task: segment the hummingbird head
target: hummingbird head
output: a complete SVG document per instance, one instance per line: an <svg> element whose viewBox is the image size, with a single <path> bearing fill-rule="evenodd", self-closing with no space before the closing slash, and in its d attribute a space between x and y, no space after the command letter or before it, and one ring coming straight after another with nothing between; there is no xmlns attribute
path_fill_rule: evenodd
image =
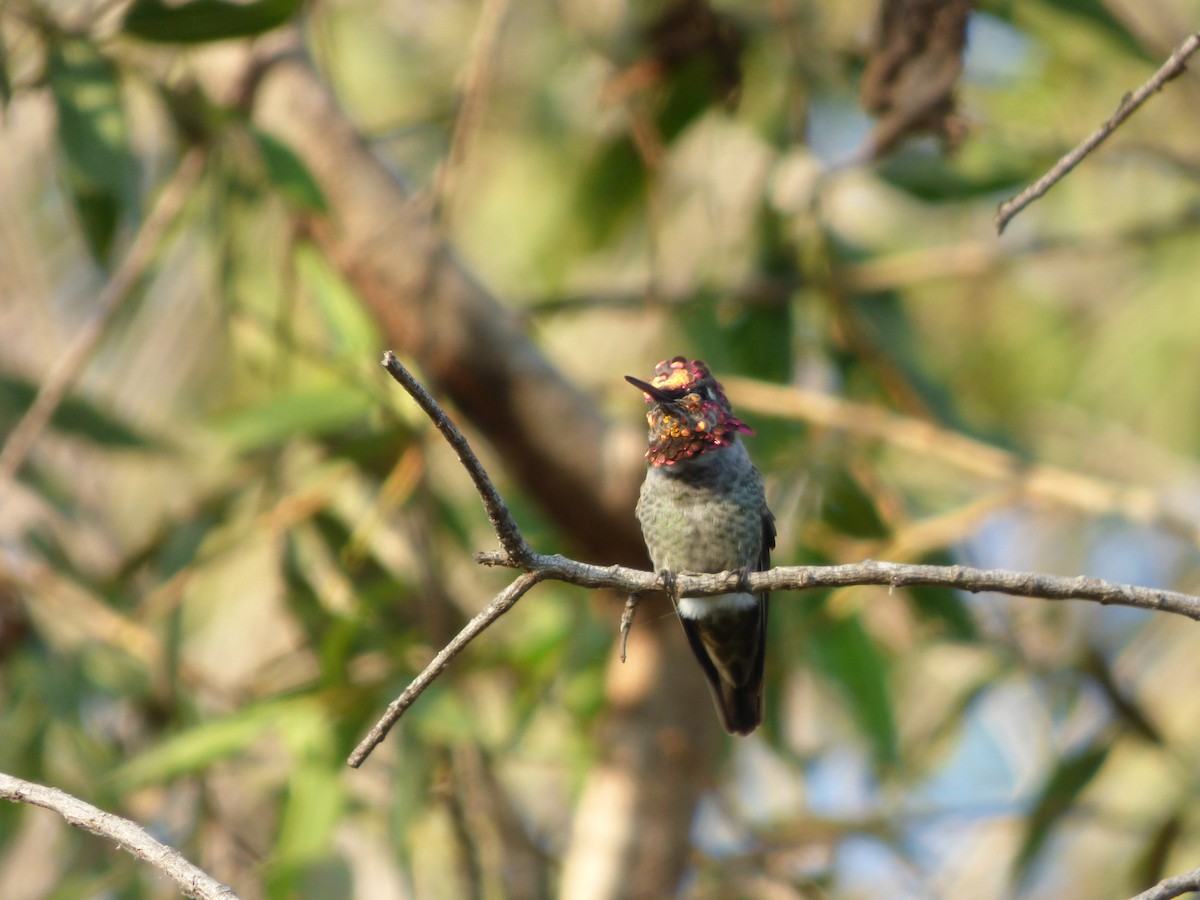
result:
<svg viewBox="0 0 1200 900"><path fill-rule="evenodd" d="M647 416L650 432L646 460L653 466L670 466L703 453L732 444L738 432L753 433L751 429L735 417L722 388L702 361L677 357L659 362L649 383L627 375L626 380L641 390L650 406Z"/></svg>

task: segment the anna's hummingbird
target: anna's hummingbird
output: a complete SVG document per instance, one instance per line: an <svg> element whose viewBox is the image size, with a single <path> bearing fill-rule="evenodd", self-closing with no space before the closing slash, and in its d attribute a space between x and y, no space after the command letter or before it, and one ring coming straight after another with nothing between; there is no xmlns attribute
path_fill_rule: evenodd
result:
<svg viewBox="0 0 1200 900"><path fill-rule="evenodd" d="M679 357L659 362L649 383L627 375L626 380L643 391L650 408L647 414L649 429L648 470L636 510L653 564L657 571L711 573L729 570L757 571L770 569L770 551L775 545L774 517L766 506L762 477L737 435L753 431L734 416L722 389L703 362ZM679 599L678 610L683 629L707 679L721 722L729 733L749 734L762 722L762 691L768 594L734 593L711 597Z"/></svg>

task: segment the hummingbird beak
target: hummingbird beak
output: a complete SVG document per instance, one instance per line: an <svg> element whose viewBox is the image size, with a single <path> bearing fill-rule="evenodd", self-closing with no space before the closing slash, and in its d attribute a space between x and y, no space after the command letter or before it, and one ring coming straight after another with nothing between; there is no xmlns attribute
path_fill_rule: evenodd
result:
<svg viewBox="0 0 1200 900"><path fill-rule="evenodd" d="M647 397L648 402L651 400L662 403L671 403L673 398L658 388L646 382L631 376L626 375L625 380L642 391Z"/></svg>

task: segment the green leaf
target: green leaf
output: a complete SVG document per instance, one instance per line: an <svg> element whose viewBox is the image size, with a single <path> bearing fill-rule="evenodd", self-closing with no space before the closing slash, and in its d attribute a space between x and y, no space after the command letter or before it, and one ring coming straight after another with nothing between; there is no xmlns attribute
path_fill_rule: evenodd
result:
<svg viewBox="0 0 1200 900"><path fill-rule="evenodd" d="M1068 813L1077 797L1091 782L1106 760L1110 747L1107 738L1102 738L1084 749L1061 759L1047 777L1029 817L1026 833L1014 863L1014 872L1019 882L1025 882L1031 867L1059 820Z"/></svg>
<svg viewBox="0 0 1200 900"><path fill-rule="evenodd" d="M259 149L268 177L272 184L291 205L300 211L324 213L329 209L323 193L303 161L288 145L272 135L252 127L250 131Z"/></svg>
<svg viewBox="0 0 1200 900"><path fill-rule="evenodd" d="M948 203L984 199L1003 192L1013 192L1038 177L1055 159L1015 147L1002 159L964 161L933 154L919 148L905 149L887 158L875 168L883 180L918 199L931 203Z"/></svg>
<svg viewBox="0 0 1200 900"><path fill-rule="evenodd" d="M161 446L160 442L142 433L87 398L71 395L62 400L51 417L50 426L61 433L86 439L97 446L115 448L150 448ZM33 383L13 374L0 373L0 433L5 433L12 429L32 404L38 389Z"/></svg>
<svg viewBox="0 0 1200 900"><path fill-rule="evenodd" d="M840 686L850 703L850 708L863 732L871 742L877 762L886 765L896 764L898 757L898 742L888 683L889 666L871 639L857 614L834 618L825 611L813 624L808 634L806 656L817 670Z"/></svg>
<svg viewBox="0 0 1200 900"><path fill-rule="evenodd" d="M975 618L960 592L948 588L932 587L910 587L909 593L913 607L923 619L941 624L950 639L965 641L975 641L979 636ZM928 565L954 565L957 561L947 551L936 551L923 556L919 562Z"/></svg>
<svg viewBox="0 0 1200 900"><path fill-rule="evenodd" d="M911 587L909 591L914 609L924 619L940 622L950 638L963 641L975 641L978 637L978 630L973 616L959 593L951 589L935 587Z"/></svg>
<svg viewBox="0 0 1200 900"><path fill-rule="evenodd" d="M340 771L335 770L335 765L340 768L341 762L307 760L297 765L289 782L287 800L284 808L279 837L273 849L273 854L277 862L288 867L322 857L330 852L330 838L337 824L344 805L345 793Z"/></svg>
<svg viewBox="0 0 1200 900"><path fill-rule="evenodd" d="M128 146L128 132L116 69L90 42L79 39L65 39L52 44L48 56L47 77L57 109L58 134L67 184L89 248L95 258L102 262L107 259L123 207L132 199L134 162Z"/></svg>
<svg viewBox="0 0 1200 900"><path fill-rule="evenodd" d="M580 212L575 221L589 247L601 246L610 239L644 199L647 181L646 171L632 139L627 136L621 136L604 146L587 167L580 182L578 197L574 205Z"/></svg>
<svg viewBox="0 0 1200 900"><path fill-rule="evenodd" d="M790 306L786 303L757 305L749 303L740 307L725 303L718 297L708 296L682 307L677 314L677 322L687 335L687 344L699 358L704 359L717 375L735 372L751 377L773 381L786 381L791 371L793 322Z"/></svg>
<svg viewBox="0 0 1200 900"><path fill-rule="evenodd" d="M335 432L364 419L373 407L369 398L359 389L348 386L332 386L270 396L262 402L224 416L215 425L215 429L242 451L249 451L280 443L294 436Z"/></svg>
<svg viewBox="0 0 1200 900"><path fill-rule="evenodd" d="M874 501L854 478L843 468L839 466L826 473L822 482L822 518L833 528L845 534L861 538L874 538L885 537L889 533L876 508Z"/></svg>
<svg viewBox="0 0 1200 900"><path fill-rule="evenodd" d="M291 881L300 865L322 858L329 853L331 835L339 820L345 798L341 759L334 759L334 731L324 707L314 702L289 704L286 714L278 719L280 734L292 757L296 760L288 785L288 794L280 827L280 833L274 847L274 858L280 867L276 874L284 881ZM285 892L276 896L292 896Z"/></svg>
<svg viewBox="0 0 1200 900"><path fill-rule="evenodd" d="M1125 25L1111 13L1108 5L1102 0L1041 0L1044 5L1061 11L1088 22L1111 40L1113 44L1135 58L1157 65L1159 63L1131 33Z"/></svg>
<svg viewBox="0 0 1200 900"><path fill-rule="evenodd" d="M378 325L367 313L364 305L355 290L330 263L328 257L309 244L302 244L295 250L295 264L299 278L308 291L320 316L329 344L346 356L360 360L372 358L382 344Z"/></svg>
<svg viewBox="0 0 1200 900"><path fill-rule="evenodd" d="M249 708L229 717L199 724L156 744L153 748L118 768L112 776L122 791L164 781L206 768L214 762L242 752L265 734L276 730L298 716L311 715L310 708L314 702L310 697L264 704Z"/></svg>
<svg viewBox="0 0 1200 900"><path fill-rule="evenodd" d="M171 5L160 0L137 0L128 11L122 24L122 30L128 35L148 41L166 43L199 43L254 36L280 26L299 12L303 0L261 0L251 3L236 3L223 0L199 0Z"/></svg>
<svg viewBox="0 0 1200 900"><path fill-rule="evenodd" d="M8 75L7 52L4 40L0 36L0 114L12 99L12 89L11 82Z"/></svg>

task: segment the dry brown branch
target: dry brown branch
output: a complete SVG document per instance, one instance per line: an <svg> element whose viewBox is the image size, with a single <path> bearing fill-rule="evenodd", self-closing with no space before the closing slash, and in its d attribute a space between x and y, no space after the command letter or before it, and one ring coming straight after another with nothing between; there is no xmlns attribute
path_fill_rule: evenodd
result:
<svg viewBox="0 0 1200 900"><path fill-rule="evenodd" d="M239 900L235 892L192 864L176 850L154 838L135 822L107 812L63 791L0 773L0 797L19 803L35 805L58 813L71 825L112 840L118 846L167 875L179 886L185 896L202 900Z"/></svg>
<svg viewBox="0 0 1200 900"><path fill-rule="evenodd" d="M1040 197L1075 168L1078 164L1132 115L1150 96L1163 88L1165 84L1185 71L1188 58L1200 48L1200 32L1195 32L1177 47L1168 59L1151 78L1135 91L1124 96L1114 114L1094 132L1063 157L1044 175L1017 195L1001 204L994 220L998 234L1002 234L1010 220Z"/></svg>
<svg viewBox="0 0 1200 900"><path fill-rule="evenodd" d="M0 453L0 486L14 478L29 451L78 376L115 315L147 268L162 238L178 214L203 168L205 152L200 148L193 148L183 157L171 178L163 188L126 253L98 296L91 319L81 329L44 379L33 402L9 435Z"/></svg>
<svg viewBox="0 0 1200 900"><path fill-rule="evenodd" d="M1135 896L1132 900L1169 900L1187 893L1200 892L1200 867L1186 873L1168 878L1161 881L1151 888Z"/></svg>

